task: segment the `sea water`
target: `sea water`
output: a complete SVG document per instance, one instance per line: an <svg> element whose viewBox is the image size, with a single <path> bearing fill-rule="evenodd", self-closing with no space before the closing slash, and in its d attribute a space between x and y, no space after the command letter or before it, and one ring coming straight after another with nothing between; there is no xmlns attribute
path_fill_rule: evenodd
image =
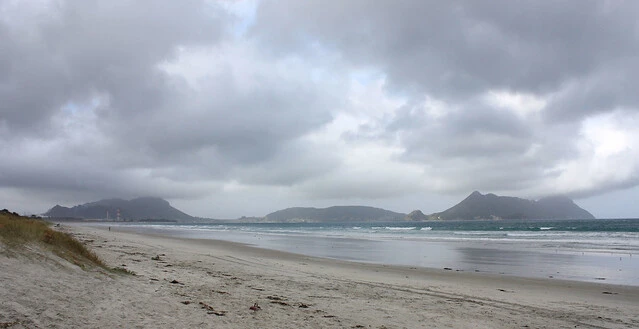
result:
<svg viewBox="0 0 639 329"><path fill-rule="evenodd" d="M598 219L594 220L508 220L486 221L447 221L368 223L253 223L195 224L119 224L127 229L186 238L226 240L243 243L259 247L313 256L353 261L395 265L448 269L453 271L484 272L506 275L598 282L639 286L639 219Z"/></svg>

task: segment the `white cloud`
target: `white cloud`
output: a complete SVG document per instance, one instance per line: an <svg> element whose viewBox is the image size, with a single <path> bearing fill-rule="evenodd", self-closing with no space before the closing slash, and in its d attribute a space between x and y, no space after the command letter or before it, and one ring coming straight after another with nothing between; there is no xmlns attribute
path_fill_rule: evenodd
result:
<svg viewBox="0 0 639 329"><path fill-rule="evenodd" d="M530 117L540 113L546 106L547 102L544 98L528 93L521 93L504 90L490 90L485 96L486 100L488 104L499 108L513 112L524 118L530 119Z"/></svg>
<svg viewBox="0 0 639 329"><path fill-rule="evenodd" d="M576 158L561 162L553 169L560 174L551 181L545 183L561 192L566 193L588 195L596 194L600 189L607 189L612 190L636 185L639 181L639 133L636 128L639 123L639 114L629 113L622 111L617 111L593 116L582 122L580 130L580 138L578 142L578 154Z"/></svg>

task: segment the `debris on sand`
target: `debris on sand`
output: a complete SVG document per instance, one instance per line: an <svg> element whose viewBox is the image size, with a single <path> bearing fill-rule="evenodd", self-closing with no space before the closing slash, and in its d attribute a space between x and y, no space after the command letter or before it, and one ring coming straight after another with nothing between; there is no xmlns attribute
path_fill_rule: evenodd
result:
<svg viewBox="0 0 639 329"><path fill-rule="evenodd" d="M281 301L285 300L285 298L277 296L267 296L266 298L273 301Z"/></svg>
<svg viewBox="0 0 639 329"><path fill-rule="evenodd" d="M211 306L203 302L199 302L199 303L202 307L202 308L207 310L207 314L213 314L217 316L225 316L227 312L228 311L220 311L216 310Z"/></svg>

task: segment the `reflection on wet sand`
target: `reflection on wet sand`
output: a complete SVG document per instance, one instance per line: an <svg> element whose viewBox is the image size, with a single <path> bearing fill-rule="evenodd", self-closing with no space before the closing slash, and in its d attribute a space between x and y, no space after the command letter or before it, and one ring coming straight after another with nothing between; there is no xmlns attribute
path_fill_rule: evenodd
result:
<svg viewBox="0 0 639 329"><path fill-rule="evenodd" d="M311 235L267 234L227 231L222 232L210 231L195 231L176 228L171 230L161 229L129 227L125 229L150 233L188 238L225 240L253 245L258 247L320 257L362 262L446 269L471 272L482 272L527 277L550 278L601 282L639 286L639 257L633 257L627 253L622 254L572 250L549 248L546 241L537 243L512 241L491 243L483 241L453 240L448 241L436 240L384 239L369 239L319 236Z"/></svg>

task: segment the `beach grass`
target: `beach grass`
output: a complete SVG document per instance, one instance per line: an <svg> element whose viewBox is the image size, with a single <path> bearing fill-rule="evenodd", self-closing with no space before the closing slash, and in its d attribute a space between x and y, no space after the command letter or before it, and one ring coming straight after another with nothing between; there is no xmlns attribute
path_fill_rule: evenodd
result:
<svg viewBox="0 0 639 329"><path fill-rule="evenodd" d="M98 256L70 234L54 230L50 227L51 224L41 219L26 217L5 210L0 211L0 241L6 246L8 250L17 251L24 250L25 245L34 244L45 247L57 255L84 269L88 265L95 265L106 269L106 266Z"/></svg>

